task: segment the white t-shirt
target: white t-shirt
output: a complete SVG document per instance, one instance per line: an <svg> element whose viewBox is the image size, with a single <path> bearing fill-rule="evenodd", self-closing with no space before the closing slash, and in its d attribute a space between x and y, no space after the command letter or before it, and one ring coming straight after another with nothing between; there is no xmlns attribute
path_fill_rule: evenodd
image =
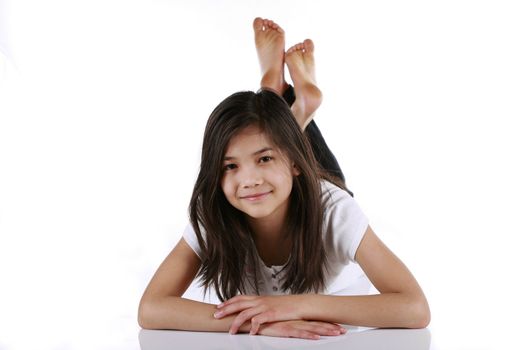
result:
<svg viewBox="0 0 525 350"><path fill-rule="evenodd" d="M371 283L355 260L356 252L368 226L368 219L354 199L345 191L327 181L321 181L322 195L325 202L325 211L323 217L323 238L325 246L327 260L326 269L326 288L322 294L339 295L362 295L369 294L371 289ZM287 294L280 289L284 281L279 274L284 266L266 266L261 258L257 255L259 266L259 291L261 295L278 295ZM184 231L183 238L199 257L201 250L194 230L190 222ZM252 278L252 271L246 271L247 278ZM255 290L249 290L246 294L255 294ZM249 289L250 283L246 283Z"/></svg>

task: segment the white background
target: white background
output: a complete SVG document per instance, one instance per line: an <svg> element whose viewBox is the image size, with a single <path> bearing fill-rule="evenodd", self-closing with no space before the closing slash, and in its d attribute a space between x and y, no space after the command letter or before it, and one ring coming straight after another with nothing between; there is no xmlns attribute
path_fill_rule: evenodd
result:
<svg viewBox="0 0 525 350"><path fill-rule="evenodd" d="M235 91L258 88L259 72L250 24L255 16L271 18L284 27L288 46L311 37L316 44L318 82L326 97L315 119L343 168L349 184L376 231L410 268L426 292L432 311L432 342L435 349L494 349L509 346L520 347L524 306L522 237L525 233L524 137L525 99L525 12L521 1L288 1L48 0L0 0L0 349L93 349L138 348L136 310L140 297L154 270L178 240L187 220L187 206L198 169L202 133L209 113L222 99Z"/></svg>

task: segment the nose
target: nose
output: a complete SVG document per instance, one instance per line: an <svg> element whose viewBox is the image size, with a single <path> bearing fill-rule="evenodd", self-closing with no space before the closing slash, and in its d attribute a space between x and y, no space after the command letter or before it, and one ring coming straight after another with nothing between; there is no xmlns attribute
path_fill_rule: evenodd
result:
<svg viewBox="0 0 525 350"><path fill-rule="evenodd" d="M260 185L263 181L260 171L254 166L246 166L240 170L238 173L239 177L239 182L241 186L245 188L250 187L252 187Z"/></svg>

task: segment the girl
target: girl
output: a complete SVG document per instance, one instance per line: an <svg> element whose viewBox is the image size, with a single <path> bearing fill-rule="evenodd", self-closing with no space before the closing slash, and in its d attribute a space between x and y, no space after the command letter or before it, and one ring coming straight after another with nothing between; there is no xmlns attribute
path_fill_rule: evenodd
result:
<svg viewBox="0 0 525 350"><path fill-rule="evenodd" d="M273 22L257 18L254 22L257 48L263 71L262 88L259 92L242 92L234 94L220 103L212 113L205 129L200 170L190 204L190 223L177 245L160 266L143 295L139 309L139 323L143 328L207 331L249 332L255 334L316 339L324 335L339 335L346 331L339 323L375 327L397 327L418 328L427 326L430 318L429 308L423 292L407 268L379 239L368 224L368 220L346 188L338 170L325 168L332 163L315 156L310 142L322 141L321 133L308 134L311 118L322 99L313 79L313 45L309 40L290 48L284 55L284 32ZM213 287L223 303L215 305L180 298L197 275L206 289ZM282 74L284 60L287 65L295 87L296 99L291 108L279 94L285 94L288 87ZM368 278L381 294L368 296ZM269 62L278 62L279 69L268 70Z"/></svg>

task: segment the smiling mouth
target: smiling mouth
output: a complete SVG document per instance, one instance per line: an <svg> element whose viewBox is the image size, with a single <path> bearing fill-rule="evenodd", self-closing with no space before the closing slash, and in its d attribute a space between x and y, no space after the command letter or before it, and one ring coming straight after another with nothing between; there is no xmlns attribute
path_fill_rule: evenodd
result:
<svg viewBox="0 0 525 350"><path fill-rule="evenodd" d="M259 193L247 196L244 196L240 198L246 200L251 201L255 201L263 199L269 194L272 192L270 190L269 192Z"/></svg>

